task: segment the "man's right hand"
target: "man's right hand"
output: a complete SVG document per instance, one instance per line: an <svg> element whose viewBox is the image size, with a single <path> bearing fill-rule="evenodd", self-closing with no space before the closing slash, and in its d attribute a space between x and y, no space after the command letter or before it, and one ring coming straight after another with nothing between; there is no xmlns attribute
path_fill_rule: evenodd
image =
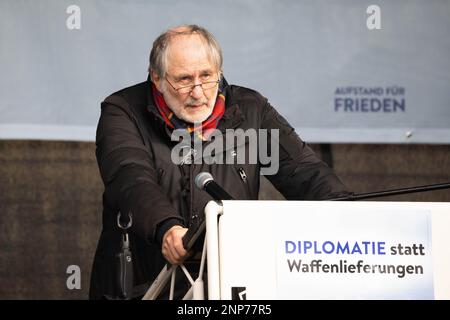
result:
<svg viewBox="0 0 450 320"><path fill-rule="evenodd" d="M162 244L162 253L166 260L172 264L181 264L188 255L188 252L184 248L182 240L188 229L178 225L171 228L164 234Z"/></svg>

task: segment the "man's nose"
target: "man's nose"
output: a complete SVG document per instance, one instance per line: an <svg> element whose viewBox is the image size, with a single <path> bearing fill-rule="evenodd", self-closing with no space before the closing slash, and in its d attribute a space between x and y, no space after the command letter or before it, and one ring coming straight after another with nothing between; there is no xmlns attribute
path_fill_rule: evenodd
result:
<svg viewBox="0 0 450 320"><path fill-rule="evenodd" d="M191 96L195 99L199 99L203 97L204 93L202 88L201 83L200 83L196 85L191 92Z"/></svg>

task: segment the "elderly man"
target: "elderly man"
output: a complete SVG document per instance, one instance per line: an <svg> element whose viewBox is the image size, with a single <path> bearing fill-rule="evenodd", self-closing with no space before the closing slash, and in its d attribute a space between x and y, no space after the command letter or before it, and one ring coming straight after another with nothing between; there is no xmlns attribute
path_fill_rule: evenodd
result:
<svg viewBox="0 0 450 320"><path fill-rule="evenodd" d="M228 129L238 129L273 130L278 136L276 148L267 147L274 153L276 149L277 172L266 177L288 199L324 199L347 194L345 187L327 166L315 156L311 149L298 137L294 130L263 96L253 90L228 84L222 74L222 54L219 44L207 30L193 24L169 29L155 40L150 56L149 77L147 81L119 91L106 98L102 105L102 111L98 125L96 142L97 146L96 154L105 189L104 195L103 228L92 269L90 298L120 297L121 291L116 280L119 272L115 258L123 245L123 237L118 222L118 212L133 219L127 234L133 259L134 287L133 296L141 296L154 279L165 263L180 264L188 254L183 246L182 239L188 228L202 219L203 209L211 197L203 191L194 188L194 178L200 172L209 171L218 183L236 199L245 200L257 200L260 182L260 172L267 164L260 161L240 163L219 163L203 161L174 162L172 151L179 141L173 138L174 131L181 130L201 139L201 144L207 146L213 140L208 132L224 132ZM253 146L247 143L242 147L249 153Z"/></svg>

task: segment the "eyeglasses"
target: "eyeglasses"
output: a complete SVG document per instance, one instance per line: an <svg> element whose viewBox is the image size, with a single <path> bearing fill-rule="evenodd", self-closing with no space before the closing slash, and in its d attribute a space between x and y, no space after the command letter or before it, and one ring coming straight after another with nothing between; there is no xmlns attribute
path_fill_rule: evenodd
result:
<svg viewBox="0 0 450 320"><path fill-rule="evenodd" d="M166 81L170 84L172 88L180 94L182 94L191 93L194 89L196 86L200 86L203 90L206 90L214 88L219 82L219 80L203 82L203 83L192 85L183 86L178 88L175 88L167 78L166 76Z"/></svg>

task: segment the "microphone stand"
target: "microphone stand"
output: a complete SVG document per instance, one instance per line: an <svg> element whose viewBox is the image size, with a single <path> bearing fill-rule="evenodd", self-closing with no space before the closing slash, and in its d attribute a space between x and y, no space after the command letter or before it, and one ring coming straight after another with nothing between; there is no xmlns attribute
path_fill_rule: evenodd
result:
<svg viewBox="0 0 450 320"><path fill-rule="evenodd" d="M331 201L354 201L359 200L376 198L380 197L389 196L399 195L412 193L432 191L437 190L446 189L450 189L450 183L443 183L439 184L435 184L415 187L395 189L375 192L366 193L358 194L353 194L348 196L326 199L324 200Z"/></svg>

